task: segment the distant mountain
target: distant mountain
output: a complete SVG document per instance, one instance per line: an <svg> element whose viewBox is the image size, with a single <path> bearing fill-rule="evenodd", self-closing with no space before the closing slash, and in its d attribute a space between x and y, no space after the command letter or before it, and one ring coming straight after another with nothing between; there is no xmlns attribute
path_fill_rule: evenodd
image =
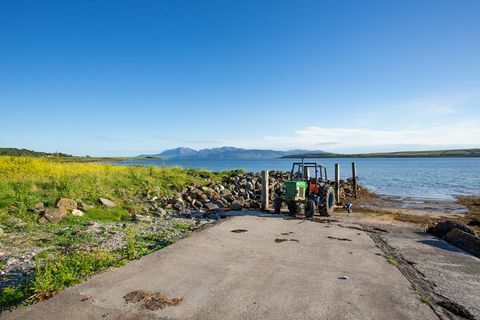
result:
<svg viewBox="0 0 480 320"><path fill-rule="evenodd" d="M328 153L324 152L320 153L316 152L300 152L282 156L282 158L398 158L443 157L480 157L480 149L462 149L444 150L422 151L403 151L395 152L373 153L349 154Z"/></svg>
<svg viewBox="0 0 480 320"><path fill-rule="evenodd" d="M224 146L225 147L204 149L197 151L193 149L181 147L164 151L158 154L148 155L140 155L140 157L155 157L167 159L267 159L278 158L292 154L304 153L323 153L323 151L295 150L283 151L256 149L246 149Z"/></svg>
<svg viewBox="0 0 480 320"><path fill-rule="evenodd" d="M69 155L61 153L53 153L39 152L26 149L10 148L0 148L0 156L20 156L37 157L58 156L56 155L63 157L71 157L71 155Z"/></svg>

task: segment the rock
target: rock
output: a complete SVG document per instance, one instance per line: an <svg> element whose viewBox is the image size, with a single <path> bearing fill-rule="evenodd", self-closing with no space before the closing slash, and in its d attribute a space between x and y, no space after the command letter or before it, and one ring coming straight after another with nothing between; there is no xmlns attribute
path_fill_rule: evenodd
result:
<svg viewBox="0 0 480 320"><path fill-rule="evenodd" d="M149 216L142 215L138 214L134 214L133 219L134 221L141 222L152 222L152 218Z"/></svg>
<svg viewBox="0 0 480 320"><path fill-rule="evenodd" d="M89 205L82 201L79 201L77 204L77 209L84 211L86 211L93 208L93 206L91 205Z"/></svg>
<svg viewBox="0 0 480 320"><path fill-rule="evenodd" d="M212 211L220 209L218 205L211 202L207 203L204 206L207 210Z"/></svg>
<svg viewBox="0 0 480 320"><path fill-rule="evenodd" d="M447 221L438 223L433 227L428 228L427 231L432 234L433 234L438 237L443 239L449 232L455 228L456 228L465 232L473 235L475 234L473 229L465 224L450 220Z"/></svg>
<svg viewBox="0 0 480 320"><path fill-rule="evenodd" d="M467 252L468 252L477 257L480 257L480 238L476 237L476 236L466 232L457 228L453 228L453 229L445 235L445 240L462 249Z"/></svg>
<svg viewBox="0 0 480 320"><path fill-rule="evenodd" d="M0 229L0 237L1 237L4 235L4 231L1 227Z"/></svg>
<svg viewBox="0 0 480 320"><path fill-rule="evenodd" d="M185 209L185 207L183 203L178 202L174 204L173 207L175 210L180 211L184 211Z"/></svg>
<svg viewBox="0 0 480 320"><path fill-rule="evenodd" d="M192 206L197 210L199 210L203 208L203 204L199 201L195 200L192 202Z"/></svg>
<svg viewBox="0 0 480 320"><path fill-rule="evenodd" d="M164 209L160 207L159 207L155 209L157 210L156 211L159 215L163 216L167 214L167 211Z"/></svg>
<svg viewBox="0 0 480 320"><path fill-rule="evenodd" d="M84 212L78 209L73 209L71 213L72 213L73 217L74 216L80 217L84 215Z"/></svg>
<svg viewBox="0 0 480 320"><path fill-rule="evenodd" d="M45 207L43 203L44 202L39 202L37 203L36 203L33 207L29 209L30 212L39 213L43 212L45 211Z"/></svg>
<svg viewBox="0 0 480 320"><path fill-rule="evenodd" d="M37 222L41 225L43 225L47 223L49 221L44 217L43 216L39 218Z"/></svg>
<svg viewBox="0 0 480 320"><path fill-rule="evenodd" d="M67 211L71 211L77 208L77 203L75 200L67 198L61 198L56 201L56 206L58 209L62 209Z"/></svg>
<svg viewBox="0 0 480 320"><path fill-rule="evenodd" d="M231 203L230 208L232 210L242 210L243 208L243 203L237 200L236 200Z"/></svg>
<svg viewBox="0 0 480 320"><path fill-rule="evenodd" d="M212 203L216 205L220 208L225 208L225 207L224 203L220 200L218 199L214 199L216 200L212 200Z"/></svg>
<svg viewBox="0 0 480 320"><path fill-rule="evenodd" d="M223 189L220 194L221 194L222 197L225 197L232 196L232 192L231 191L227 189Z"/></svg>
<svg viewBox="0 0 480 320"><path fill-rule="evenodd" d="M64 210L66 209L61 208L55 209L47 208L45 211L44 215L43 217L51 223L57 223L67 216L67 212Z"/></svg>
<svg viewBox="0 0 480 320"><path fill-rule="evenodd" d="M254 184L251 182L247 182L246 187L245 185L246 189L250 190L254 190Z"/></svg>
<svg viewBox="0 0 480 320"><path fill-rule="evenodd" d="M116 204L111 200L104 198L99 198L100 203L104 206L110 208L112 208L116 206Z"/></svg>

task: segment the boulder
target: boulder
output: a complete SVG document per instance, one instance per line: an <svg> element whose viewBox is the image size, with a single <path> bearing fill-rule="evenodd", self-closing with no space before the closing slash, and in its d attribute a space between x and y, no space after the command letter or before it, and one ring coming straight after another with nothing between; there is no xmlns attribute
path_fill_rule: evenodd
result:
<svg viewBox="0 0 480 320"><path fill-rule="evenodd" d="M66 211L71 211L77 208L77 203L75 200L67 198L61 198L56 201L56 206L58 209L62 209Z"/></svg>
<svg viewBox="0 0 480 320"><path fill-rule="evenodd" d="M227 189L223 189L220 194L221 194L222 197L225 197L232 196L232 192L231 191Z"/></svg>
<svg viewBox="0 0 480 320"><path fill-rule="evenodd" d="M480 257L480 238L476 237L476 236L464 231L454 227L451 231L446 234L445 240L469 253L476 256L476 257Z"/></svg>
<svg viewBox="0 0 480 320"><path fill-rule="evenodd" d="M113 201L105 198L99 198L99 202L104 206L110 208L112 208L116 206L116 205Z"/></svg>
<svg viewBox="0 0 480 320"><path fill-rule="evenodd" d="M237 200L233 201L230 205L230 209L233 210L242 210L243 208L243 203Z"/></svg>
<svg viewBox="0 0 480 320"><path fill-rule="evenodd" d="M142 215L138 214L134 214L133 219L134 221L141 222L152 222L152 218L149 216Z"/></svg>
<svg viewBox="0 0 480 320"><path fill-rule="evenodd" d="M208 211L212 211L220 209L218 205L211 202L209 202L204 205L204 206Z"/></svg>
<svg viewBox="0 0 480 320"><path fill-rule="evenodd" d="M212 203L217 205L220 208L225 208L225 207L224 203L220 200L219 199L216 199L212 200Z"/></svg>
<svg viewBox="0 0 480 320"><path fill-rule="evenodd" d="M67 216L67 213L65 209L61 208L54 209L48 208L47 208L43 216L48 222L53 223L57 223Z"/></svg>
<svg viewBox="0 0 480 320"><path fill-rule="evenodd" d="M74 216L80 217L84 215L84 212L78 209L73 209L71 213L72 213L73 217Z"/></svg>
<svg viewBox="0 0 480 320"><path fill-rule="evenodd" d="M465 224L450 220L447 221L438 223L434 226L427 229L428 232L438 237L443 239L449 232L455 228L456 228L465 232L473 235L475 234L473 229Z"/></svg>

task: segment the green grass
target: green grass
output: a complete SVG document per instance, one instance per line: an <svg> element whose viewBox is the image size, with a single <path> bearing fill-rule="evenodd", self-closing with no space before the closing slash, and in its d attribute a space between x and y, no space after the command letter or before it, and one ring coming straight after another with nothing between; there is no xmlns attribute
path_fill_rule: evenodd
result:
<svg viewBox="0 0 480 320"><path fill-rule="evenodd" d="M96 272L103 269L122 265L125 262L109 252L98 250L90 250L88 251L75 251L68 253L57 252L49 253L43 253L41 257L37 257L35 275L34 279L17 287L10 287L3 289L0 293L0 309L20 304L25 304L42 300L47 298L66 287L79 283Z"/></svg>
<svg viewBox="0 0 480 320"><path fill-rule="evenodd" d="M431 304L431 303L428 297L422 294L417 290L416 292L420 297L423 303L425 303L429 305Z"/></svg>
<svg viewBox="0 0 480 320"><path fill-rule="evenodd" d="M61 197L80 200L97 207L87 212L86 219L104 221L118 221L125 218L137 209L133 199L138 203L148 194L158 196L170 196L186 187L191 185L202 186L214 181L218 181L225 175L232 175L237 172L215 173L205 170L157 167L152 166L144 167L86 163L67 163L51 158L37 158L0 156L0 220L0 224L15 229L19 219L26 223L36 223L38 216L27 211L36 203L41 201L48 207L54 207L56 200ZM110 198L120 205L116 208L107 210L98 205L98 197Z"/></svg>
<svg viewBox="0 0 480 320"><path fill-rule="evenodd" d="M398 261L392 256L388 255L390 256L386 256L387 261L391 264L391 265L396 266L398 265Z"/></svg>
<svg viewBox="0 0 480 320"><path fill-rule="evenodd" d="M141 212L143 204L147 199L147 195L160 197L173 195L188 186L201 186L220 181L223 176L233 176L241 171L215 173L205 170L158 167L143 167L88 163L65 162L59 158L52 158L0 156L0 224L7 234L23 233L21 237L3 236L0 240L0 246L44 250L36 258L36 267L34 276L27 282L12 288L5 288L0 293L0 310L45 299L66 287L79 283L93 274L106 268L118 266L129 260L135 259L171 244L180 237L187 235L191 231L188 222L177 223L156 232L149 231L130 221L132 214ZM57 199L62 197L70 198L93 206L81 217L75 217L70 214L59 223L41 225L37 223L39 215L28 210L38 202L43 202L46 207L54 208ZM88 248L97 248L109 235L113 227L117 235L123 235L123 248L111 252ZM98 203L99 196L111 199L118 205L113 208L105 208ZM98 223L101 229L91 228L93 222ZM0 260L0 268L5 263Z"/></svg>

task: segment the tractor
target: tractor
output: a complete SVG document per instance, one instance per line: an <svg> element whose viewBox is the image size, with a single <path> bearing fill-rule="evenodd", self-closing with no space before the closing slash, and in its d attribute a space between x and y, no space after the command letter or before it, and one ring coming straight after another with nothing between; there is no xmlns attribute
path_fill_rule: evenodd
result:
<svg viewBox="0 0 480 320"><path fill-rule="evenodd" d="M316 211L322 216L328 216L333 213L336 200L334 190L327 179L327 174L326 167L314 162L306 162L302 161L293 163L289 179L285 184L284 194L282 196L282 190L277 190L277 196L274 201L274 212L279 214L283 203L287 205L290 215L295 216L299 213L302 203L304 207L304 213L306 218L312 218Z"/></svg>

